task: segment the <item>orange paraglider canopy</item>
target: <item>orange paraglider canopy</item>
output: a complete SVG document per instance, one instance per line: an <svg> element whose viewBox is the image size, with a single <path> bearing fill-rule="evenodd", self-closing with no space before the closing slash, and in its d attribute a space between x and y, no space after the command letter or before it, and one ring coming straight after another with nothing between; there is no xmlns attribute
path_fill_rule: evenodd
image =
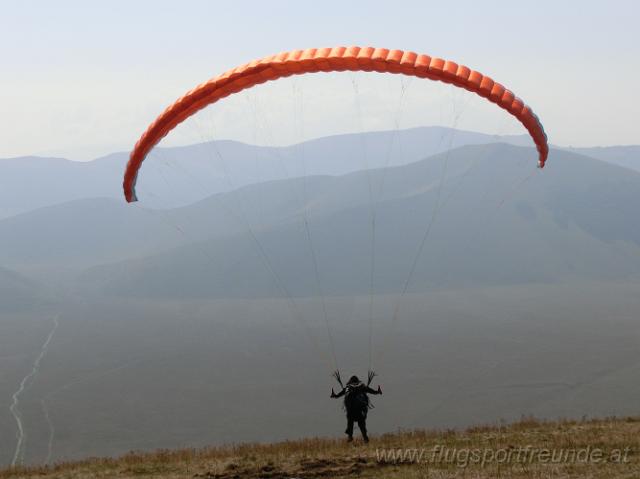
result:
<svg viewBox="0 0 640 479"><path fill-rule="evenodd" d="M399 74L440 81L466 89L496 104L507 111L521 122L530 134L539 152L539 166L543 168L548 155L547 138L543 127L535 113L509 90L489 77L451 61L407 51L356 46L299 50L285 52L263 58L235 68L207 81L188 92L167 108L146 130L135 145L126 168L123 185L126 202L137 201L135 186L138 172L142 163L152 148L178 124L205 107L225 97L265 82L294 75L318 72L353 71L369 71Z"/></svg>

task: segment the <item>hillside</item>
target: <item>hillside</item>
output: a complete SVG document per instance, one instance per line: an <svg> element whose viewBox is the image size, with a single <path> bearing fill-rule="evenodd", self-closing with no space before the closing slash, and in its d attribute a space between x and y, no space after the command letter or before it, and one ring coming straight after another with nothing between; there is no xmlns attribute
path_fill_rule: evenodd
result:
<svg viewBox="0 0 640 479"><path fill-rule="evenodd" d="M640 174L571 152L553 150L553 161L543 172L535 169L535 150L504 144L466 146L407 165L331 177L311 177L304 186L302 178L251 186L207 200L174 213L171 219L192 235L211 239L140 258L97 266L82 276L83 290L129 296L150 297L263 297L278 294L263 261L267 261L293 296L315 295L316 288L305 226L304 211L323 280L327 282L327 294L367 294L371 255L371 209L375 210L377 234L375 240L376 265L374 283L376 293L394 292L403 285L422 239L428 238L410 286L428 287L540 283L573 280L638 280L640 268L640 230L636 223L628 221L640 195ZM223 217L221 203L245 218L246 225L216 220ZM368 186L374 191L373 207L369 201ZM433 228L424 237L433 216Z"/></svg>
<svg viewBox="0 0 640 479"><path fill-rule="evenodd" d="M133 452L119 458L94 458L77 462L60 463L50 467L17 468L0 471L1 479L20 478L91 478L114 477L121 478L148 477L169 479L186 477L219 479L254 478L296 478L351 477L374 478L473 477L478 479L500 477L518 478L547 477L576 478L580 477L601 478L636 477L640 474L640 418L545 422L525 418L512 424L474 427L461 431L452 430L440 431L417 430L374 437L368 446L357 439L352 446L341 440L316 438L269 444L240 444L232 446L199 449L165 450L144 454Z"/></svg>
<svg viewBox="0 0 640 479"><path fill-rule="evenodd" d="M595 158L606 162L637 171L640 171L640 146L634 145L626 146L593 147L577 148L568 148L568 150Z"/></svg>
<svg viewBox="0 0 640 479"><path fill-rule="evenodd" d="M0 264L15 269L29 270L33 266L63 270L76 266L90 265L163 250L184 240L182 235L168 225L162 216L135 207L129 208L121 201L107 198L81 199L38 209L23 214L0 220Z"/></svg>
<svg viewBox="0 0 640 479"><path fill-rule="evenodd" d="M18 273L4 267L0 267L0 313L19 310L32 306L35 301L42 298L43 293L41 288L38 284Z"/></svg>

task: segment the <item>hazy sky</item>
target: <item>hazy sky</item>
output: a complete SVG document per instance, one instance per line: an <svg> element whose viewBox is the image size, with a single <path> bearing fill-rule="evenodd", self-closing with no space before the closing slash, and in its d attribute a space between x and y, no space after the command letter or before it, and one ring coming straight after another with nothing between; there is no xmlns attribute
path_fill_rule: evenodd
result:
<svg viewBox="0 0 640 479"><path fill-rule="evenodd" d="M640 75L640 2L635 0L583 1L396 1L251 2L191 1L20 1L0 0L0 136L0 158L32 154L52 154L85 160L114 150L129 150L145 127L163 108L193 86L229 68L264 55L299 48L358 44L412 50L457 61L492 76L522 97L539 114L553 144L580 146L640 143L638 79ZM300 85L306 114L304 138L350 129L332 118L332 102L338 110L346 92L337 92L351 81L347 79L327 81L327 90L317 97L318 78L306 84L287 80L253 100L275 120L291 111L276 106ZM456 126L493 133L524 133L516 127L504 128L504 111L479 107ZM420 95L440 95L445 89L415 87L402 126L439 123L428 98L420 105ZM256 137L244 115L234 116L234 102L222 106L215 127L219 135L250 141ZM379 96L384 90L382 80L357 77L364 91ZM365 115L365 128L378 126Z"/></svg>

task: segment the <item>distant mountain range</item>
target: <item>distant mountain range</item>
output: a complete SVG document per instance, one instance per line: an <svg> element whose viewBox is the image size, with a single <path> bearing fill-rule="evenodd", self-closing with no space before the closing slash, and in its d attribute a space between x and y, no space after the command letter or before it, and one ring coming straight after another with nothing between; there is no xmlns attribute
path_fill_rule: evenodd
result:
<svg viewBox="0 0 640 479"><path fill-rule="evenodd" d="M445 151L467 145L479 145L499 142L522 146L531 146L528 136L496 136L441 127L423 127L404 130L348 134L317 139L286 147L258 147L232 141L220 141L175 148L156 148L143 168L139 183L139 195L143 206L168 209L188 205L217 193L231 191L242 186L275 180L306 176L325 175L335 176L366 169L408 164ZM75 162L57 158L25 157L0 160L0 219L40 208L80 199L103 197L121 200L122 174L129 154L122 151L88 162ZM567 149L572 151L640 171L640 146L623 147L589 148Z"/></svg>
<svg viewBox="0 0 640 479"><path fill-rule="evenodd" d="M121 199L99 198L77 199L0 220L0 265L34 278L62 275L73 279L85 294L166 297L250 297L317 294L318 287L314 270L314 255L322 285L328 295L359 294L369 291L372 256L374 263L374 289L378 294L402 288L417 260L409 286L414 289L577 280L640 280L640 224L630 220L640 199L640 173L566 150L553 150L547 169L537 171L535 149L501 143L458 147L414 162L389 158L379 154L374 163L384 166L375 168L336 174L296 176L253 183L244 175L245 186L211 196L186 206L160 211L124 203ZM340 136L314 141L317 165L323 151L329 153L331 140L354 146L358 136ZM97 166L51 162L63 170ZM371 134L366 144L383 143L381 138ZM185 165L203 165L198 159L184 159ZM268 157L270 149L248 147ZM105 169L106 158L95 163ZM376 235L371 234L374 215ZM228 147L247 147L229 142ZM418 134L417 129L402 134ZM417 253L424 240L422 255Z"/></svg>
<svg viewBox="0 0 640 479"><path fill-rule="evenodd" d="M569 152L555 151L548 169L535 171L535 153L532 149L500 144L464 147L408 165L310 181L306 205L311 245L304 224L304 207L297 194L298 179L247 187L241 197L235 193L223 195L224 201L250 211L249 221L254 231L254 237L244 227L211 231L211 240L182 246L144 258L94 268L82 276L82 285L113 294L170 297L278 296L277 284L280 280L294 296L314 295L315 288L311 248L316 256L325 292L330 295L365 294L369 289L372 208L367 197L369 183L376 192L384 182L383 194L373 201L376 220L374 289L377 293L396 292L403 287L422 241L427 241L409 286L416 289L497 284L544 283L575 280L640 280L640 224L629 221L640 198L640 174ZM213 202L202 202L192 214L198 224L221 214ZM273 279L266 262L278 273ZM430 234L424 238L434 213ZM446 167L446 180L439 184Z"/></svg>

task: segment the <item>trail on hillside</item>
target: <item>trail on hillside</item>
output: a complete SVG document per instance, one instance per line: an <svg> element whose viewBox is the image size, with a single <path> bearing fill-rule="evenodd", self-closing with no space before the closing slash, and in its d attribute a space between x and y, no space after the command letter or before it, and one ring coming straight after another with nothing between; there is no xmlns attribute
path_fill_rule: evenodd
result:
<svg viewBox="0 0 640 479"><path fill-rule="evenodd" d="M19 461L22 463L24 459L24 453L26 446L27 435L22 420L22 415L20 409L20 397L29 386L32 379L38 374L41 362L46 355L50 343L59 325L58 319L60 315L58 314L53 319L53 326L49 334L41 347L40 351L34 362L31 370L21 381L19 387L12 395L12 402L9 408L17 424L17 442L16 447L12 461L10 466L15 466Z"/></svg>

